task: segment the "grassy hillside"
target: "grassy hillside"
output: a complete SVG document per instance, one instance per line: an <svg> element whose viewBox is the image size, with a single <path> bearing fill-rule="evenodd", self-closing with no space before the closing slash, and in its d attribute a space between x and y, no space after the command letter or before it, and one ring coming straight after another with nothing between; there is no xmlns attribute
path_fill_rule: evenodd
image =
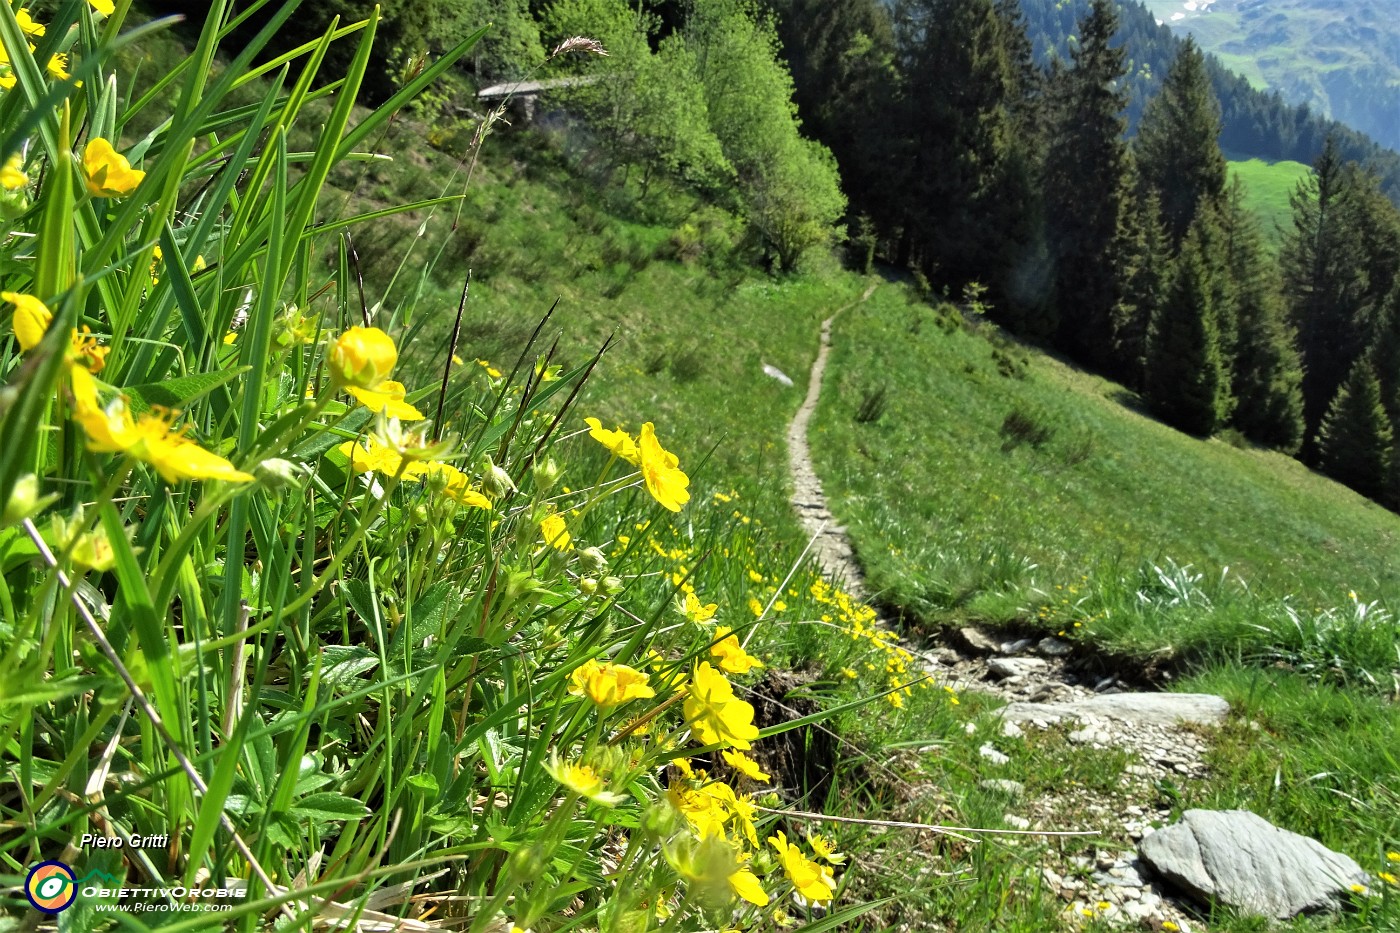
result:
<svg viewBox="0 0 1400 933"><path fill-rule="evenodd" d="M612 340L588 384L585 412L635 431L643 419L694 457L707 456L703 478L749 490L786 488L783 430L802 399L804 375L815 355L819 321L859 295L863 282L819 257L803 276L777 280L734 259L737 225L726 215L655 182L647 200L639 201L633 188L597 187L565 159L560 138L531 131L491 137L473 173L459 222L450 211L392 219L357 234L371 306L378 301L418 331L415 356L436 374L445 356L464 275L472 275L457 355L469 363L480 358L507 369L552 304L558 307L541 334L542 346L556 345L555 359L567 369L585 362L607 341ZM375 165L368 176L337 178L339 189L365 201L364 192L382 189L385 199L461 187L462 169L446 139L439 148L411 150L423 129L410 123L395 127L382 148L405 154L400 162ZM442 246L429 271L413 280L398 272L403 247L427 223L423 241ZM776 496L766 516L781 523L792 521L782 497ZM764 363L777 367L800 383L791 388L763 373Z"/></svg>
<svg viewBox="0 0 1400 933"><path fill-rule="evenodd" d="M1230 161L1231 176L1240 178L1245 187L1245 206L1258 217L1266 242L1277 248L1284 231L1291 229L1291 207L1288 198L1294 191L1299 180L1311 171L1309 166L1293 161L1268 162L1260 159L1251 159L1243 161Z"/></svg>
<svg viewBox="0 0 1400 933"><path fill-rule="evenodd" d="M1400 518L1276 453L1187 437L1139 411L1137 399L1116 385L1000 339L990 328L965 329L953 311L937 312L905 303L890 291L844 316L836 325L835 374L819 414L815 443L820 471L853 532L874 584L889 600L926 618L990 617L1077 622L1086 630L1143 645L1205 643L1226 629L1220 614L1229 606L1240 631L1257 622L1254 605L1236 605L1231 594L1293 599L1308 610L1344 604L1351 590L1368 599L1400 595L1400 570L1392 559L1400 539ZM1180 618L1166 631L1161 618L1135 609L1135 595L1173 587L1159 572L1187 588L1202 587L1203 627L1192 629ZM1173 566L1192 566L1203 579L1191 585ZM883 412L871 420L868 399L884 398Z"/></svg>

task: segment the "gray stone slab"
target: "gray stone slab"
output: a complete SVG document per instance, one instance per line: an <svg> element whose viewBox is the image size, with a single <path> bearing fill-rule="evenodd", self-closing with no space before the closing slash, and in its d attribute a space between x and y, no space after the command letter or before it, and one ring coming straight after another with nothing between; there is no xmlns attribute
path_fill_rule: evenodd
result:
<svg viewBox="0 0 1400 933"><path fill-rule="evenodd" d="M1202 904L1218 902L1244 911L1277 919L1288 919L1299 914L1337 910L1350 900L1353 885L1368 885L1369 877L1352 858L1327 848L1313 839L1285 830L1248 811L1187 810L1180 822L1144 837L1139 845L1140 857L1156 874Z"/></svg>
<svg viewBox="0 0 1400 933"><path fill-rule="evenodd" d="M1086 716L1168 726L1183 723L1218 725L1224 721L1229 711L1228 702L1219 696L1202 694L1166 693L1120 693L1099 695L1069 702L1045 703L1016 702L1001 709L1001 716L1007 720L1021 722L1037 720L1051 722L1082 719Z"/></svg>

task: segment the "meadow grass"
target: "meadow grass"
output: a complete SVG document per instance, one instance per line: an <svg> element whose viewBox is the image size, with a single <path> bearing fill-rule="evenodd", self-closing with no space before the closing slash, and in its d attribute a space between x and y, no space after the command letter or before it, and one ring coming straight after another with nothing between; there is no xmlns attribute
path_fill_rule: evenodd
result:
<svg viewBox="0 0 1400 933"><path fill-rule="evenodd" d="M1244 206L1258 218L1266 244L1273 250L1277 250L1285 233L1292 229L1292 210L1289 199L1296 189L1298 182L1311 172L1311 168L1301 163L1287 160L1270 162L1255 158L1242 161L1230 161L1229 166L1232 177L1242 180L1245 189Z"/></svg>
<svg viewBox="0 0 1400 933"><path fill-rule="evenodd" d="M1137 642L1180 645L1184 634L1142 613L1125 629L1096 615L1092 602L1112 608L1109 596L1090 599L1094 587L1120 587L1128 602L1166 586L1158 572L1191 565L1212 590L1223 575L1225 588L1294 603L1305 610L1345 605L1352 590L1364 601L1393 599L1400 577L1391 556L1400 530L1398 517L1276 453L1183 435L1140 411L1136 398L1116 385L1003 338L989 327L965 327L957 310L925 308L889 288L846 314L836 325L833 373L817 417L814 444L820 472L843 520L848 521L874 589L890 602L929 620L977 617L1083 623L1091 631ZM874 421L857 418L863 397L887 388L885 411ZM1184 637L1206 644L1209 630Z"/></svg>

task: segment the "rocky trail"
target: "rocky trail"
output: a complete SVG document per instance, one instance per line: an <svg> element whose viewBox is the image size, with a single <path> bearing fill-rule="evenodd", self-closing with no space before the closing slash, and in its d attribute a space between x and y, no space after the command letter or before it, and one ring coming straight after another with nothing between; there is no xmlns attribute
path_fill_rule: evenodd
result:
<svg viewBox="0 0 1400 933"><path fill-rule="evenodd" d="M983 728L981 790L1004 798L1006 826L1023 830L1091 829L1102 834L1093 856L1048 849L1037 857L1045 890L1061 898L1069 922L1105 921L1121 929L1204 931L1210 903L1219 902L1283 920L1300 912L1339 908L1364 875L1352 860L1243 811L1188 811L1172 826L1181 785L1210 778L1207 756L1212 732L1229 719L1229 704L1218 696L1140 691L1141 680L1083 653L1082 647L1056 637L1010 638L970 624L917 651L930 675L956 690L988 693L1004 701L995 728ZM812 462L807 431L820 400L836 317L869 298L877 286L872 284L858 301L839 309L822 323L820 348L811 370L806 397L788 429L788 444L794 508L809 537L811 551L824 573L862 601L871 597L851 541L830 510ZM1052 746L1036 740L1061 735L1066 745L1127 760L1111 789L1069 786L1033 795L1011 775L1021 772L1019 760L1046 754Z"/></svg>

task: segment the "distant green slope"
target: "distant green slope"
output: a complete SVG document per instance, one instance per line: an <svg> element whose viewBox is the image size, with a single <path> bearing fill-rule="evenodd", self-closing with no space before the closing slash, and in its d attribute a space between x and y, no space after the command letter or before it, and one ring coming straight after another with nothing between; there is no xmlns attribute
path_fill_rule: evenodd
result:
<svg viewBox="0 0 1400 933"><path fill-rule="evenodd" d="M1290 103L1302 104L1366 133L1385 146L1400 149L1400 58L1395 51L1400 45L1400 6L1390 0L1255 0L1145 0L1154 15L1179 34L1193 34L1204 49L1219 56L1223 64L1244 76L1256 87L1275 89Z"/></svg>
<svg viewBox="0 0 1400 933"><path fill-rule="evenodd" d="M1291 225L1291 209L1289 197L1296 187L1298 180L1312 171L1309 166L1293 161L1268 162L1258 159L1229 162L1232 176L1240 178L1245 186L1245 206L1259 218L1266 241L1276 247L1282 235Z"/></svg>

